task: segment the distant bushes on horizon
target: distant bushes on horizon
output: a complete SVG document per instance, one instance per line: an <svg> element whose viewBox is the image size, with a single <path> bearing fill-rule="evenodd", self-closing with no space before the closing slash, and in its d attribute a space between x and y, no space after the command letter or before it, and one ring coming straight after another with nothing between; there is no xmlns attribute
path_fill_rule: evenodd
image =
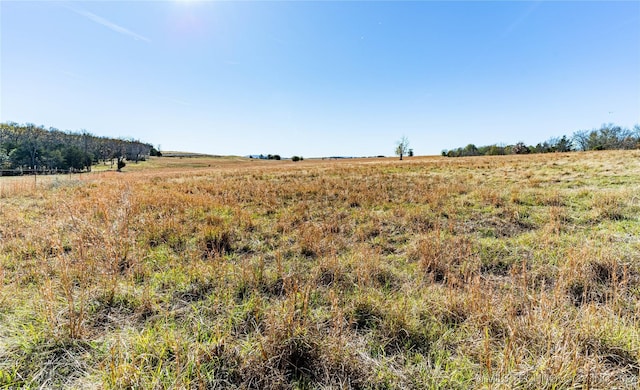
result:
<svg viewBox="0 0 640 390"><path fill-rule="evenodd" d="M635 125L632 130L612 124L604 124L598 129L576 131L570 138L565 135L559 138L553 138L538 144L534 146L519 142L514 145L500 145L496 144L478 147L472 144L454 149L442 151L442 156L451 157L480 156L539 153L567 152L576 151L601 150L630 149L640 149L640 125Z"/></svg>

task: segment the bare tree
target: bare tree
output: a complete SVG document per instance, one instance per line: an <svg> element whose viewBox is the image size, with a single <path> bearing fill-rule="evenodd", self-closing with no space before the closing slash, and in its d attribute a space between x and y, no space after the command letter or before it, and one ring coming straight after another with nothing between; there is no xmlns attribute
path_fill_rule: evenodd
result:
<svg viewBox="0 0 640 390"><path fill-rule="evenodd" d="M574 133L572 138L574 143L577 147L580 150L585 151L589 149L589 131L585 130L579 130Z"/></svg>
<svg viewBox="0 0 640 390"><path fill-rule="evenodd" d="M395 154L399 156L400 160L402 160L404 155L408 154L409 148L409 141L407 137L406 136L402 136L402 137L398 142L397 140Z"/></svg>

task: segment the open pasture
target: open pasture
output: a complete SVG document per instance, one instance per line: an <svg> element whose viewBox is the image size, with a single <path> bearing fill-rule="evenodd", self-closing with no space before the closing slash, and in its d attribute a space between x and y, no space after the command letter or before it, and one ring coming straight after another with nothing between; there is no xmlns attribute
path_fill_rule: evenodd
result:
<svg viewBox="0 0 640 390"><path fill-rule="evenodd" d="M415 157L400 161L391 159L307 160L301 162L203 158L156 158L142 164L128 164L123 173L97 172L69 178L40 181L0 178L0 384L7 387L144 388L637 388L640 372L640 150L468 158Z"/></svg>

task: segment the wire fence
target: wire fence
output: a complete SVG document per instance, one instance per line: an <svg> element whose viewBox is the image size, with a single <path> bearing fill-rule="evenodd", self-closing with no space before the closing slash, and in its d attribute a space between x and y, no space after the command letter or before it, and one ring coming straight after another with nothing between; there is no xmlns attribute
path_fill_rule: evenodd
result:
<svg viewBox="0 0 640 390"><path fill-rule="evenodd" d="M49 175L72 174L82 173L86 173L86 170L81 170L72 168L70 169L29 169L18 168L14 169L8 169L0 170L0 176L31 176L38 175L36 176Z"/></svg>
<svg viewBox="0 0 640 390"><path fill-rule="evenodd" d="M17 196L33 194L40 191L61 186L75 185L95 176L80 175L87 171L71 170L50 170L46 171L36 170L23 170L21 173L14 170L0 170L0 207L2 207L2 199L12 196Z"/></svg>

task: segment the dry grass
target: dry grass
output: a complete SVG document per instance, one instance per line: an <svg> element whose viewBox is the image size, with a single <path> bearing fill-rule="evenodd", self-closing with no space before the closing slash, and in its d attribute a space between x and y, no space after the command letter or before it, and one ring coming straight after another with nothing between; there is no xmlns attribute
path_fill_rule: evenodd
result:
<svg viewBox="0 0 640 390"><path fill-rule="evenodd" d="M104 172L38 182L0 178L0 382L4 387L147 388L637 388L640 374L640 154L637 150L606 152L468 158L460 159L428 158L290 162L208 158L156 159L126 168L124 173Z"/></svg>

